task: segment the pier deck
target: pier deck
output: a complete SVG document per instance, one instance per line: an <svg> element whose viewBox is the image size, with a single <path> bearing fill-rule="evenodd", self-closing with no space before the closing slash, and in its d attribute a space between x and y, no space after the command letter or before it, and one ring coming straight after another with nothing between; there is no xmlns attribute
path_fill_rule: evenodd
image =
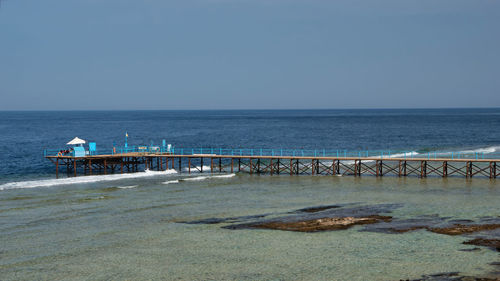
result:
<svg viewBox="0 0 500 281"><path fill-rule="evenodd" d="M80 174L86 175L116 173L135 172L147 169L160 171L174 169L182 173L200 172L223 173L246 172L250 174L264 174L277 175L281 174L296 175L348 175L355 176L370 175L379 177L388 175L401 177L406 176L415 176L420 177L435 176L439 177L458 176L469 178L477 176L492 178L500 177L500 169L497 169L497 163L500 163L500 159L485 159L476 157L472 159L441 158L421 157L397 157L383 156L355 157L275 155L229 155L213 153L193 154L179 154L162 152L158 153L142 152L129 152L114 154L90 155L78 157L59 155L46 155L45 157L53 162L56 168L56 177L58 177L61 168L65 168L68 174L76 176Z"/></svg>

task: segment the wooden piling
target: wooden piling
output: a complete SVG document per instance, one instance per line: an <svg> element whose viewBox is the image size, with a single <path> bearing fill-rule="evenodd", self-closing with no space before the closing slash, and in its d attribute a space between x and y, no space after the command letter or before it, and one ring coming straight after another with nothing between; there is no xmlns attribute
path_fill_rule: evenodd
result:
<svg viewBox="0 0 500 281"><path fill-rule="evenodd" d="M420 177L423 178L427 176L426 170L427 166L427 161L423 160L421 162L421 170Z"/></svg>

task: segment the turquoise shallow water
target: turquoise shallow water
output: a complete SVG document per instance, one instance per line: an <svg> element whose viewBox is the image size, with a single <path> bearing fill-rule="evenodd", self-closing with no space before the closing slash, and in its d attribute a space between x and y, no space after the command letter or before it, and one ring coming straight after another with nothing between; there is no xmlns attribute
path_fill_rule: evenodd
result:
<svg viewBox="0 0 500 281"><path fill-rule="evenodd" d="M231 223L207 224L190 224L184 223L203 219L248 216L267 214L271 217L285 216L298 209L320 205L347 204L354 206L369 206L381 204L399 204L392 211L383 214L399 219L408 219L422 217L442 217L446 220L461 219L481 220L499 217L500 185L498 181L477 178L470 180L459 178L397 178L310 176L265 176L238 174L232 177L217 177L194 180L182 180L200 175L159 174L97 182L92 181L21 189L5 189L0 192L0 236L2 240L0 251L0 275L2 280L87 280L91 279L190 280L387 280L414 279L426 274L457 272L470 276L492 276L500 269L490 263L500 261L499 253L481 246L477 251L462 251L476 247L460 243L480 234L465 236L449 236L421 230L399 234L372 231L364 226L356 226L347 230L307 233L257 229L222 229Z"/></svg>

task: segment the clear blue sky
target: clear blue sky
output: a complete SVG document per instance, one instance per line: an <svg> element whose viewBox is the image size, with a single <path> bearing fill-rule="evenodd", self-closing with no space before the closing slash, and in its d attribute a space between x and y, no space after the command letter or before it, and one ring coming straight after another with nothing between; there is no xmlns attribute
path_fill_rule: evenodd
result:
<svg viewBox="0 0 500 281"><path fill-rule="evenodd" d="M500 1L494 0L193 0L0 0L0 110L117 109L223 109L364 108L459 107L500 107Z"/></svg>

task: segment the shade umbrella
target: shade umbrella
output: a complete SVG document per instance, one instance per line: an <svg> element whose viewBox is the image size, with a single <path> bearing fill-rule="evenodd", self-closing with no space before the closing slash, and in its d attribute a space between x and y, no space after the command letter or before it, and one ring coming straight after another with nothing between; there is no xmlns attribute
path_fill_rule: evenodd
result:
<svg viewBox="0 0 500 281"><path fill-rule="evenodd" d="M74 139L67 143L67 145L82 145L86 143L86 141L81 139L77 137L74 138Z"/></svg>

